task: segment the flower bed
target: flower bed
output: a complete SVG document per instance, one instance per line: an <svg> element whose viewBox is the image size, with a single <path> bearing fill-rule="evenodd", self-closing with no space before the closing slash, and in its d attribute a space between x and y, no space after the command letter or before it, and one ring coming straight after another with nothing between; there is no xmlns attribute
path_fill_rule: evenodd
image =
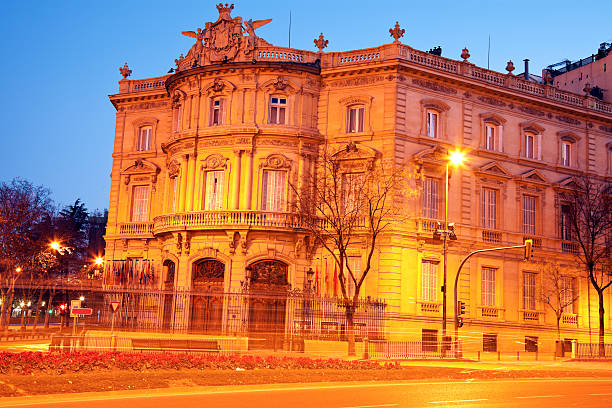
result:
<svg viewBox="0 0 612 408"><path fill-rule="evenodd" d="M337 359L313 359L305 357L285 357L269 356L265 357L248 355L218 356L161 353L147 354L122 353L118 352L80 352L58 353L26 352L18 353L0 352L0 374L29 374L37 372L41 372L57 374L117 369L138 371L162 369L229 369L233 370L272 369L284 368L289 369L382 369L399 368L398 364L382 364L366 361L349 361Z"/></svg>

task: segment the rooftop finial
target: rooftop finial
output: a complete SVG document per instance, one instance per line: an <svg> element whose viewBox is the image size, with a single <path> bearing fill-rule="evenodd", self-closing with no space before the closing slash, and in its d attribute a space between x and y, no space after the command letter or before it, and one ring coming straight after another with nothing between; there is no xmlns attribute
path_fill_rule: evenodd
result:
<svg viewBox="0 0 612 408"><path fill-rule="evenodd" d="M509 60L505 69L507 70L509 75L513 75L512 72L513 70L514 72L515 68L512 60Z"/></svg>
<svg viewBox="0 0 612 408"><path fill-rule="evenodd" d="M319 53L320 53L324 50L323 49L327 47L329 41L324 39L323 33L320 33L320 37L319 35L318 39L314 39L314 43L317 48L319 49Z"/></svg>
<svg viewBox="0 0 612 408"><path fill-rule="evenodd" d="M394 38L394 44L400 44L399 38L400 38L404 35L405 31L404 29L400 29L400 26L398 21L396 21L394 28L390 29L389 28L390 36Z"/></svg>
<svg viewBox="0 0 612 408"><path fill-rule="evenodd" d="M234 4L231 4L231 5L227 3L223 4L224 3L220 3L216 6L219 12L219 21L220 19L227 20L231 20L231 12L234 8Z"/></svg>
<svg viewBox="0 0 612 408"><path fill-rule="evenodd" d="M132 70L129 69L127 62L126 62L123 67L121 67L120 66L119 71L123 77L124 80L128 78L127 77L131 75L132 71Z"/></svg>
<svg viewBox="0 0 612 408"><path fill-rule="evenodd" d="M469 51L467 47L466 47L462 50L461 57L462 59L463 57L463 62L468 62L470 55Z"/></svg>

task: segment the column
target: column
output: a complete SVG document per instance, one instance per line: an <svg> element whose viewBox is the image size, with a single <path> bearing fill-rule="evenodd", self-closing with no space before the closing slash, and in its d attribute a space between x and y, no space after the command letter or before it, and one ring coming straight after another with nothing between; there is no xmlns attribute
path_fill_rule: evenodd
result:
<svg viewBox="0 0 612 408"><path fill-rule="evenodd" d="M247 154L247 177L246 184L244 188L245 198L245 203L243 208L249 210L252 208L253 180L253 148L245 151Z"/></svg>
<svg viewBox="0 0 612 408"><path fill-rule="evenodd" d="M186 198L186 202L185 211L193 211L194 194L195 174L195 167L196 157L193 153L189 155L188 170L187 185Z"/></svg>
<svg viewBox="0 0 612 408"><path fill-rule="evenodd" d="M235 161L236 163L234 177L234 188L233 195L234 209L240 209L240 194L241 172L241 162L242 150L235 150L236 157Z"/></svg>
<svg viewBox="0 0 612 408"><path fill-rule="evenodd" d="M178 212L182 212L185 211L185 201L187 178L188 168L188 155L185 155L181 160L180 178L179 195L178 205L177 206Z"/></svg>
<svg viewBox="0 0 612 408"><path fill-rule="evenodd" d="M202 191L201 193L202 187L202 167L197 165L196 161L195 176L195 186L193 194L194 194L193 203L193 211L200 211L202 207L201 203Z"/></svg>

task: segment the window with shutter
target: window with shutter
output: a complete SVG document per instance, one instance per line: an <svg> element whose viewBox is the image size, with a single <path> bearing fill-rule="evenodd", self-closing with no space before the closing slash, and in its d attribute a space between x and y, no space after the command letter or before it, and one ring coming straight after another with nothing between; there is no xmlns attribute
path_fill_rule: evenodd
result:
<svg viewBox="0 0 612 408"><path fill-rule="evenodd" d="M496 140L496 126L495 126L491 124L486 124L485 127L485 147L487 150L494 151L498 150L496 146L497 145Z"/></svg>
<svg viewBox="0 0 612 408"><path fill-rule="evenodd" d="M571 166L572 144L571 142L567 141L562 141L561 146L561 164L564 166Z"/></svg>
<svg viewBox="0 0 612 408"><path fill-rule="evenodd" d="M481 302L482 306L488 306L492 307L495 306L495 281L496 269L488 267L483 267L481 273Z"/></svg>
<svg viewBox="0 0 612 408"><path fill-rule="evenodd" d="M264 170L262 177L262 210L267 211L278 211L280 212L285 211L286 171L268 170Z"/></svg>
<svg viewBox="0 0 612 408"><path fill-rule="evenodd" d="M561 294L560 294L562 305L566 305L563 310L566 313L574 313L574 279L566 276L561 278Z"/></svg>
<svg viewBox="0 0 612 408"><path fill-rule="evenodd" d="M429 261L422 261L421 292L421 298L423 301L436 302L437 300L437 277L438 263L433 262Z"/></svg>
<svg viewBox="0 0 612 408"><path fill-rule="evenodd" d="M204 210L219 210L223 209L224 171L207 171L206 175L204 191L205 196L204 205Z"/></svg>
<svg viewBox="0 0 612 408"><path fill-rule="evenodd" d="M523 309L528 310L536 310L536 274L531 272L523 272Z"/></svg>
<svg viewBox="0 0 612 408"><path fill-rule="evenodd" d="M497 228L496 221L497 199L497 191L493 189L483 188L482 191L482 224L484 228L495 229Z"/></svg>
<svg viewBox="0 0 612 408"><path fill-rule="evenodd" d="M210 126L223 125L224 107L224 99L222 98L212 99L211 103Z"/></svg>
<svg viewBox="0 0 612 408"><path fill-rule="evenodd" d="M534 235L536 232L536 198L532 196L523 196L522 204L522 225L524 234Z"/></svg>
<svg viewBox="0 0 612 408"><path fill-rule="evenodd" d="M571 209L570 205L566 204L562 204L560 211L560 238L564 240L570 240L572 239L570 219L571 213Z"/></svg>
<svg viewBox="0 0 612 408"><path fill-rule="evenodd" d="M132 207L132 215L131 219L135 222L141 222L148 221L148 213L149 191L149 186L134 186L133 190Z"/></svg>
<svg viewBox="0 0 612 408"><path fill-rule="evenodd" d="M427 218L436 219L438 218L438 190L439 184L438 180L430 177L426 177L423 181L422 200L423 217Z"/></svg>

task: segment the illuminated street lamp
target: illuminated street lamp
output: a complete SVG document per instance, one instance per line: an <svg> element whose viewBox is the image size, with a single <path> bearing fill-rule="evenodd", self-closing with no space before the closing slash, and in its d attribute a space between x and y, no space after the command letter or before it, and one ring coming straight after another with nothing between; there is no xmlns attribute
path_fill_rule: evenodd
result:
<svg viewBox="0 0 612 408"><path fill-rule="evenodd" d="M102 265L104 261L102 257L96 257L94 263L98 266Z"/></svg>
<svg viewBox="0 0 612 408"><path fill-rule="evenodd" d="M50 246L53 250L58 251L60 250L61 246L59 242L55 241L54 241L50 243Z"/></svg>
<svg viewBox="0 0 612 408"><path fill-rule="evenodd" d="M466 160L465 153L459 150L450 151L446 161L445 182L445 200L444 221L443 228L439 229L434 232L434 238L443 236L443 283L442 287L443 297L443 307L442 346L442 355L444 356L446 352L447 340L446 330L447 322L447 256L448 246L447 241L448 239L455 240L457 239L455 232L454 223L449 226L448 219L448 202L449 180L449 167L451 164L455 167L459 167Z"/></svg>

